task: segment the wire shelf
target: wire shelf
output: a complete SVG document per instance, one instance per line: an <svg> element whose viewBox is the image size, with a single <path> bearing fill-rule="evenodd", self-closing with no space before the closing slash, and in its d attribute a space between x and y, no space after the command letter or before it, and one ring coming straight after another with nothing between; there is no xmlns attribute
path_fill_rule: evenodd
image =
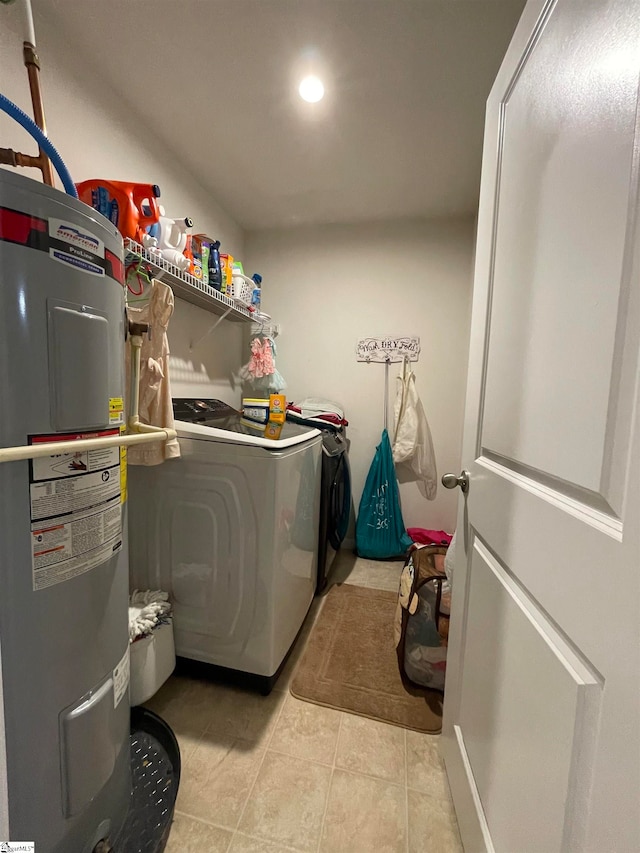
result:
<svg viewBox="0 0 640 853"><path fill-rule="evenodd" d="M150 267L155 277L170 285L175 295L214 314L225 315L227 319L237 322L254 321L253 313L246 308L237 304L235 300L219 292L188 273L182 271L162 258L149 252L140 244L126 237L124 241L125 247L126 262L129 263L134 259L142 260Z"/></svg>

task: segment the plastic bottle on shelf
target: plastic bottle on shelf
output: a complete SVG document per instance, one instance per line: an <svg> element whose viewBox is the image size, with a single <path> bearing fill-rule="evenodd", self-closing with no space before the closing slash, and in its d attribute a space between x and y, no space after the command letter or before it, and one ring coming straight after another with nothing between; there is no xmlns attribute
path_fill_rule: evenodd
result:
<svg viewBox="0 0 640 853"><path fill-rule="evenodd" d="M161 195L160 188L156 185L99 179L91 179L75 184L80 200L97 210L112 222L124 237L129 238L143 244L146 233L146 228L158 222L160 215L158 199Z"/></svg>
<svg viewBox="0 0 640 853"><path fill-rule="evenodd" d="M216 291L221 291L222 285L222 280L220 256L219 250L221 241L213 240L210 245L208 265L209 271L209 285L213 287Z"/></svg>
<svg viewBox="0 0 640 853"><path fill-rule="evenodd" d="M190 238L190 230L194 224L189 216L178 219L167 217L163 207L159 206L160 215L158 222L148 229L149 238L155 245L146 246L150 252L162 258L182 271L187 271L189 266L189 258L185 256L185 249Z"/></svg>
<svg viewBox="0 0 640 853"><path fill-rule="evenodd" d="M189 260L183 253L176 250L166 249L157 254L167 262L174 265L179 270L182 272L187 272L189 267Z"/></svg>
<svg viewBox="0 0 640 853"><path fill-rule="evenodd" d="M261 296L261 289L262 277L259 273L254 273L251 279L255 282L255 286L252 293L251 304L254 308L256 312L260 312Z"/></svg>
<svg viewBox="0 0 640 853"><path fill-rule="evenodd" d="M186 232L186 242L184 247L182 251L187 260L187 264L186 271L193 275L193 264L192 234L190 227Z"/></svg>

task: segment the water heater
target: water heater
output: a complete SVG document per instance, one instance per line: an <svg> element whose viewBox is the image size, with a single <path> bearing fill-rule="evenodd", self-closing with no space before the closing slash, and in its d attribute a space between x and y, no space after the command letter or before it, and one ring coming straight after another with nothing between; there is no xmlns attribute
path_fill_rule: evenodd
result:
<svg viewBox="0 0 640 853"><path fill-rule="evenodd" d="M0 464L0 840L34 841L37 853L90 853L101 839L116 836L125 819L131 793L129 752L128 651L128 572L125 529L126 464L119 446ZM118 434L123 423L125 318L124 311L122 238L107 219L69 196L17 174L0 169L0 447Z"/></svg>

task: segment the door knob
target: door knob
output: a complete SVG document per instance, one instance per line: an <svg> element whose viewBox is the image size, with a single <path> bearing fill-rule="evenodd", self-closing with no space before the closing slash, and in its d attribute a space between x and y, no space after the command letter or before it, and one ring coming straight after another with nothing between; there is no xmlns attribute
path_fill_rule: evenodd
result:
<svg viewBox="0 0 640 853"><path fill-rule="evenodd" d="M458 486L460 487L463 493L467 493L469 486L469 474L467 471L463 470L459 476L452 473L447 473L443 475L441 481L444 487L448 489L453 489Z"/></svg>

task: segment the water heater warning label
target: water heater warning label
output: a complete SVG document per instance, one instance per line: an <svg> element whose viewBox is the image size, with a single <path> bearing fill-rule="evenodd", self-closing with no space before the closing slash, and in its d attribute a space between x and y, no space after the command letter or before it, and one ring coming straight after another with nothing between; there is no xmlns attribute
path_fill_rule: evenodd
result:
<svg viewBox="0 0 640 853"><path fill-rule="evenodd" d="M93 450L60 454L33 459L30 464L30 491L33 589L38 590L68 580L90 570L107 561L122 546L120 448L116 446ZM33 436L30 440L32 444L119 435L118 428L104 431L79 434Z"/></svg>

